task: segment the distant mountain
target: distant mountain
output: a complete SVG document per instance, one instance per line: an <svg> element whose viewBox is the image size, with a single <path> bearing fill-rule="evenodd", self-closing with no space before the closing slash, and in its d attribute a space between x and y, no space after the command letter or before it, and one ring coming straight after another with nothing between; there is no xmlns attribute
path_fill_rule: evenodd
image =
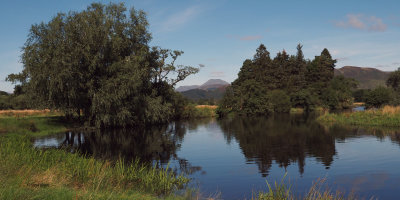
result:
<svg viewBox="0 0 400 200"><path fill-rule="evenodd" d="M181 86L176 89L177 92L182 92L190 90L199 88L201 86L199 85L191 85L189 86Z"/></svg>
<svg viewBox="0 0 400 200"><path fill-rule="evenodd" d="M176 91L180 92L186 97L189 99L197 101L197 100L206 99L211 99L218 100L222 98L225 92L226 87L230 85L229 83L220 79L211 79L199 86L195 85L189 86L181 86L176 89Z"/></svg>
<svg viewBox="0 0 400 200"><path fill-rule="evenodd" d="M229 85L229 83L220 79L209 79L208 81L201 85L195 85L185 86L181 86L176 89L176 91L181 92L182 92L194 89L209 90L214 90L219 88L222 87Z"/></svg>
<svg viewBox="0 0 400 200"><path fill-rule="evenodd" d="M358 88L363 89L371 89L375 88L379 86L385 86L385 83L390 73L373 68L360 67L350 66L344 66L344 67L337 69L335 69L334 74L337 75L342 75L345 77L349 78L353 78L358 81L359 81L359 85Z"/></svg>
<svg viewBox="0 0 400 200"><path fill-rule="evenodd" d="M209 100L211 99L216 100L221 100L225 92L225 88L221 88L221 89L210 90L194 89L182 92L183 96L191 100L197 101L200 100Z"/></svg>

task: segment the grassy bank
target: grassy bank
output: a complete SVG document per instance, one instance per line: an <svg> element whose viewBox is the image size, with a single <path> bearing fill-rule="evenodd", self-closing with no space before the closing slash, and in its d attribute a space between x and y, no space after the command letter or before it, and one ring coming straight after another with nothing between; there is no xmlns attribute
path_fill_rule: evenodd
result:
<svg viewBox="0 0 400 200"><path fill-rule="evenodd" d="M32 136L40 136L67 130L66 126L60 122L58 115L51 116L33 115L18 117L3 114L0 118L0 128L3 132L0 136L0 199L158 199L160 194L166 199L176 199L172 192L184 186L189 180L183 176L176 176L167 170L159 169L141 164L137 161L127 166L123 160L112 163L69 153L63 150L52 149L42 150L33 148L31 141Z"/></svg>
<svg viewBox="0 0 400 200"><path fill-rule="evenodd" d="M380 109L375 109L367 110L363 112L335 113L327 113L320 116L317 120L322 123L334 124L345 125L370 126L393 127L400 127L400 107L386 106Z"/></svg>
<svg viewBox="0 0 400 200"><path fill-rule="evenodd" d="M217 106L207 105L188 105L185 109L182 115L182 118L185 119L192 119L201 118L214 117L216 116L216 112Z"/></svg>

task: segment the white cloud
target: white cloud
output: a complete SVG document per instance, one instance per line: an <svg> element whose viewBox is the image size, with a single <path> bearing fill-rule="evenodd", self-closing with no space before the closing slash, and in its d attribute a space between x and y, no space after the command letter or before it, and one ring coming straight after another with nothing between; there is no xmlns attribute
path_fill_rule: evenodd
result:
<svg viewBox="0 0 400 200"><path fill-rule="evenodd" d="M177 12L166 18L166 19L161 25L161 30L164 31L173 31L181 27L193 19L204 10L201 7L197 6L193 6L185 9L183 11Z"/></svg>
<svg viewBox="0 0 400 200"><path fill-rule="evenodd" d="M222 71L212 71L210 74L210 76L214 78L218 78L225 77L225 73Z"/></svg>
<svg viewBox="0 0 400 200"><path fill-rule="evenodd" d="M387 27L387 26L383 21L382 19L375 16L366 16L362 14L349 14L346 16L348 20L344 21L339 21L335 22L336 27L347 28L351 28L360 30L364 30L377 32L381 32L386 31Z"/></svg>

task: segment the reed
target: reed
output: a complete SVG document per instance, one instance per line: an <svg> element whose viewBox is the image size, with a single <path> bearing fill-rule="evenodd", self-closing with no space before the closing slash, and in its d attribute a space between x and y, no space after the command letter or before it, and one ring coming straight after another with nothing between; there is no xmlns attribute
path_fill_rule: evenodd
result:
<svg viewBox="0 0 400 200"><path fill-rule="evenodd" d="M7 182L17 179L18 184L10 184L16 185L22 189L29 190L48 188L68 188L82 192L88 191L93 194L104 193L126 193L138 191L145 194L166 195L170 194L174 191L182 188L188 183L189 179L182 175L175 175L168 169L159 169L148 165L142 164L137 160L128 165L121 159L115 163L111 163L107 161L102 161L91 158L69 153L63 150L51 149L45 150L41 150L33 148L28 136L8 135L1 137L0 148L0 176ZM8 188L7 191L12 192L13 188Z"/></svg>
<svg viewBox="0 0 400 200"><path fill-rule="evenodd" d="M311 187L307 193L303 196L297 196L292 192L290 184L289 187L284 181L285 176L280 183L277 182L276 181L272 187L267 181L268 188L266 192L260 191L257 195L253 195L252 200L353 200L357 199L352 193L348 195L344 195L341 191L332 192L329 188L325 186L326 178L316 180Z"/></svg>

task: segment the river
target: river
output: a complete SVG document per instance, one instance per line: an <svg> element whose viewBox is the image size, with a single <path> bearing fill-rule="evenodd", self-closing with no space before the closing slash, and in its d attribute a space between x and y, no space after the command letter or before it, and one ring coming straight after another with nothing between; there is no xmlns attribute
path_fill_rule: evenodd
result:
<svg viewBox="0 0 400 200"><path fill-rule="evenodd" d="M203 119L188 121L176 121L166 125L149 127L142 129L68 132L35 139L34 145L39 148L64 148L72 152L79 152L100 159L114 160L122 158L128 162L138 157L141 161L164 167L168 166L178 173L185 173L192 178L191 187L198 187L203 196L218 196L224 199L249 199L255 191L267 189L266 180L270 183L281 180L286 175L285 181L297 195L303 195L318 178L325 178L327 186L333 191L338 190L348 193L353 192L359 197L367 199L371 197L382 199L397 199L400 186L400 131L392 130L365 129L355 127L323 126L315 121L315 116L297 115L277 115L272 117L238 117L223 119Z"/></svg>

